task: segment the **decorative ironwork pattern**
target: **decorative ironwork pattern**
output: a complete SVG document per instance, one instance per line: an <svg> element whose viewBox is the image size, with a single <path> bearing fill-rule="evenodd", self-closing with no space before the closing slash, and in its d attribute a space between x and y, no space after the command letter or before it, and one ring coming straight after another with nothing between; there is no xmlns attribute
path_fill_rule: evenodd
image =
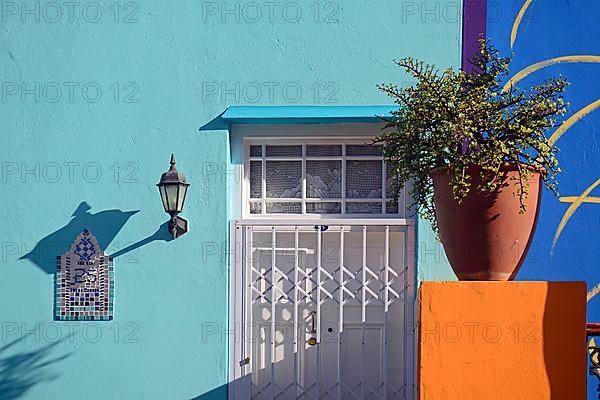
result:
<svg viewBox="0 0 600 400"><path fill-rule="evenodd" d="M600 337L600 323L587 323L586 330L587 336L590 340L588 348L590 361L589 374L595 376L600 380L600 346L597 346L595 342L595 338ZM600 381L597 387L598 397L600 400Z"/></svg>
<svg viewBox="0 0 600 400"><path fill-rule="evenodd" d="M57 270L55 276L55 291L54 314L55 320L76 320L81 321L112 320L113 314L114 282L112 259L103 253L95 237L87 229L77 236L69 251L57 258Z"/></svg>
<svg viewBox="0 0 600 400"><path fill-rule="evenodd" d="M402 248L407 245L404 229L384 223L377 225L357 225L353 224L327 225L291 224L287 226L242 226L248 252L244 259L246 298L246 349L243 354L249 362L242 367L251 369L250 391L252 399L400 399L408 398L407 380L403 370L408 342L404 334L409 278ZM389 353L400 354L398 358L389 357Z"/></svg>

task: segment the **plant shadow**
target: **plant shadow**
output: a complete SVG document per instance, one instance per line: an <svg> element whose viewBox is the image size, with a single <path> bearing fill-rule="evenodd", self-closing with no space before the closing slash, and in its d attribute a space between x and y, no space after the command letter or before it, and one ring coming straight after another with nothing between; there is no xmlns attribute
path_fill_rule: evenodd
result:
<svg viewBox="0 0 600 400"><path fill-rule="evenodd" d="M0 399L16 399L24 395L32 388L39 383L51 381L57 379L59 375L48 371L49 367L64 360L72 355L72 353L68 353L58 356L53 356L53 352L56 346L70 338L71 334L60 340L46 344L36 350L32 350L16 353L11 353L10 349L17 344L26 340L32 333L23 335L0 348Z"/></svg>

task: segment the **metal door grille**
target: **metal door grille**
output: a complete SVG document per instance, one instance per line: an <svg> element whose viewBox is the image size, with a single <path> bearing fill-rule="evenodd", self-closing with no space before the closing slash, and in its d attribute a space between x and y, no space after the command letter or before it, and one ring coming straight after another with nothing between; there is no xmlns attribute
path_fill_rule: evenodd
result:
<svg viewBox="0 0 600 400"><path fill-rule="evenodd" d="M240 339L233 342L235 358L239 360L232 369L232 378L244 382L234 398L259 399L414 399L414 333L413 329L414 271L414 228L411 220L398 219L372 220L323 220L318 222L301 220L240 220L235 223L236 258L232 275L234 296L237 300L231 321L239 328Z"/></svg>

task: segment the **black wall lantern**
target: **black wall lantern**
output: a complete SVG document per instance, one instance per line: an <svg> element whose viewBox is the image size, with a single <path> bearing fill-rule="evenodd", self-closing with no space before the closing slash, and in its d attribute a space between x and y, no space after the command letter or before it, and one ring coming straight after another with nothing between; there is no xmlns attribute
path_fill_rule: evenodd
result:
<svg viewBox="0 0 600 400"><path fill-rule="evenodd" d="M175 166L176 163L174 155L172 153L170 163L170 169L166 172L162 174L160 181L157 185L160 193L164 209L171 217L169 224L169 229L172 234L174 239L180 236L188 231L188 221L177 215L182 211L186 197L187 189L190 184L187 183L185 177L182 173L178 172Z"/></svg>

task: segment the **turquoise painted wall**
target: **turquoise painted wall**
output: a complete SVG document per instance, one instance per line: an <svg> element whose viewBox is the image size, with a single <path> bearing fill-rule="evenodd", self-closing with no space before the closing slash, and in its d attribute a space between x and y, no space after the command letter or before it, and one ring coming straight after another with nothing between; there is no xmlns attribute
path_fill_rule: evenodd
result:
<svg viewBox="0 0 600 400"><path fill-rule="evenodd" d="M517 279L524 280L573 280L586 281L588 285L588 322L600 321L600 299L597 295L600 278L598 267L598 228L600 224L599 190L594 185L600 177L600 113L597 109L600 89L597 77L600 72L600 48L598 42L600 27L597 22L600 14L600 3L588 0L575 2L564 0L545 2L535 0L531 2L488 3L487 27L489 36L504 54L515 53L509 78L530 65L559 57L576 56L574 62L554 64L537 70L519 82L522 87L540 82L549 77L561 74L572 83L568 88L565 97L571 104L571 111L566 117L575 123L560 136L556 143L560 150L558 157L563 172L559 177L559 198L548 191L544 191L539 221L531 249ZM597 399L596 387L598 382L595 377L588 377L588 399ZM573 198L581 198L580 206L573 206ZM520 22L516 16L523 10ZM591 56L581 60L578 56ZM581 196L589 189L588 196Z"/></svg>
<svg viewBox="0 0 600 400"><path fill-rule="evenodd" d="M39 399L157 399L224 398L227 379L226 323L227 319L227 183L238 179L230 174L227 130L197 131L230 105L381 104L388 100L374 88L377 83L405 80L390 60L408 55L423 58L442 67L460 64L460 15L456 1L397 2L393 0L326 2L297 0L273 3L189 1L160 1L108 2L2 2L0 12L0 150L1 157L0 210L0 398ZM54 260L82 228L89 228L115 258L116 293L114 321L101 323L60 323L52 321ZM178 166L192 184L183 215L189 220L191 232L173 242L160 226L166 221L155 184L168 165L170 152L177 154ZM422 261L423 277L433 276L439 265Z"/></svg>

